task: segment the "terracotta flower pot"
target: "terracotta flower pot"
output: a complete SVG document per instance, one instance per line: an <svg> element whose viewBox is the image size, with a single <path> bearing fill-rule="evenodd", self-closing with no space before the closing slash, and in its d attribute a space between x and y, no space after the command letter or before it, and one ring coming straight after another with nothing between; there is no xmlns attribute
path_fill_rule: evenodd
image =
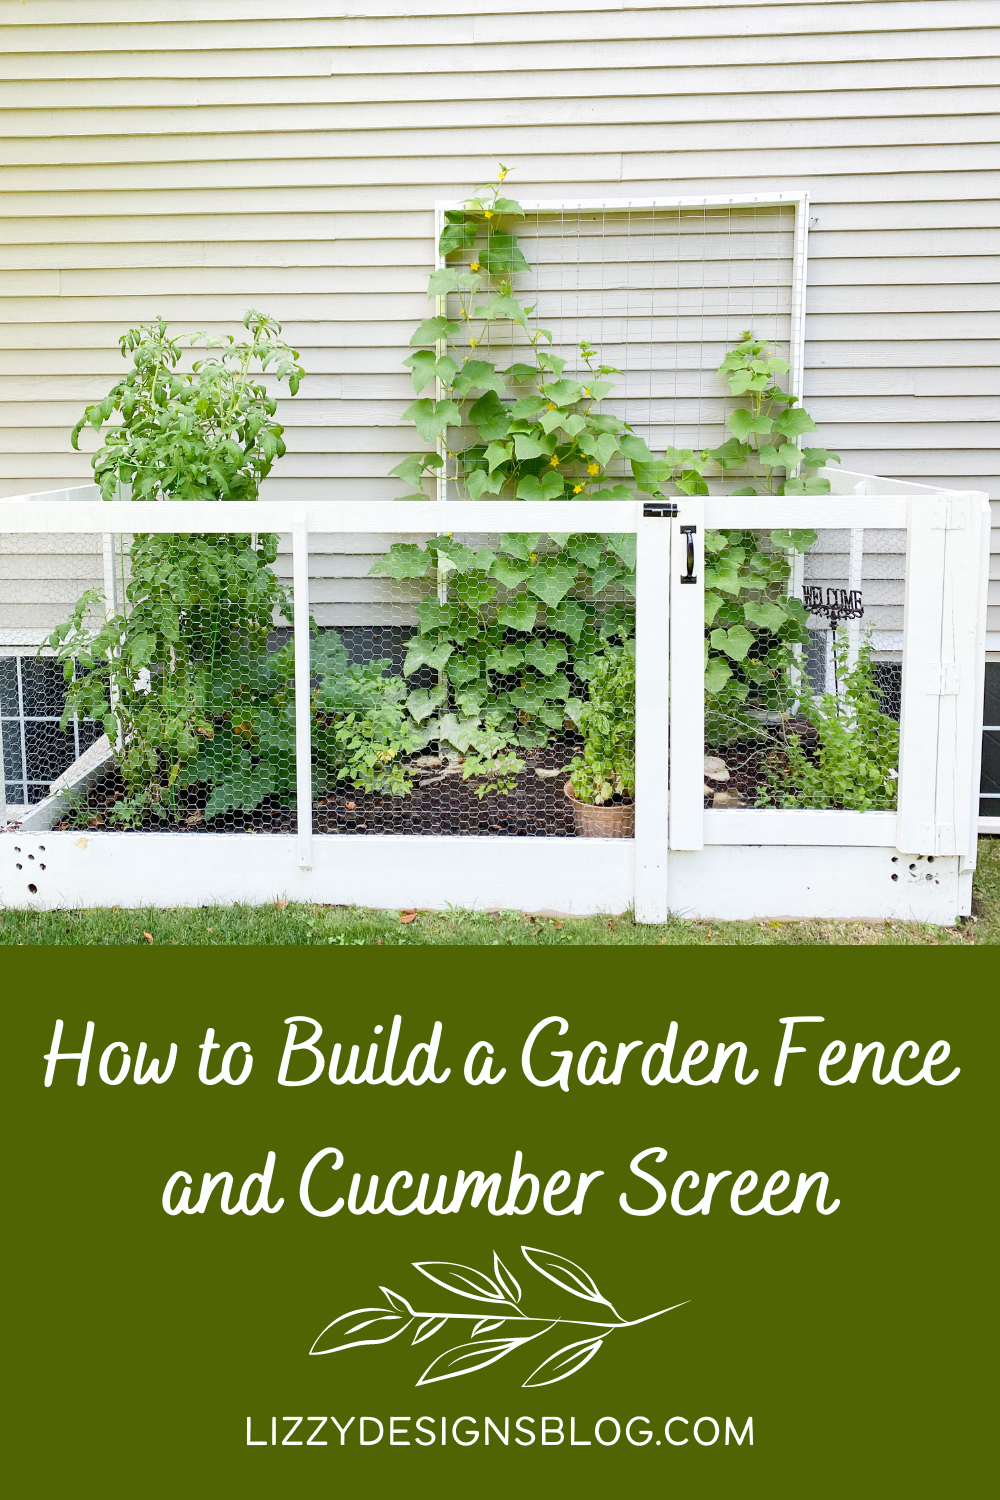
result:
<svg viewBox="0 0 1000 1500"><path fill-rule="evenodd" d="M583 803L574 795L571 782L567 781L564 786L564 793L572 804L575 832L579 837L620 838L634 838L635 811L634 805L597 806Z"/></svg>

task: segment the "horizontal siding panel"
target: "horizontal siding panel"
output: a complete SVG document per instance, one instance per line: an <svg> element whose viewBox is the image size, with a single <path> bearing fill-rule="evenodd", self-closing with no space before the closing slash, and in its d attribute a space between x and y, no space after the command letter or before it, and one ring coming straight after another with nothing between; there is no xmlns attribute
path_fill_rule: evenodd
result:
<svg viewBox="0 0 1000 1500"><path fill-rule="evenodd" d="M622 98L620 94L594 96L589 76L577 94L570 85L566 96L526 98L434 98L410 100L271 104L267 111L265 132L259 103L209 106L198 101L159 108L138 97L132 106L53 109L9 108L4 118L9 161L85 161L85 150L110 160L135 159L120 154L136 150L144 160L152 138L160 156L167 155L167 141L275 133L290 137L288 155L300 154L294 142L302 133L363 132L388 135L404 129L445 134L449 131L494 128L566 128L683 125L688 133L727 121L774 121L824 122L843 144L848 131L853 142L859 121L866 118L886 140L897 117L908 117L930 131L930 120L954 120L954 129L973 129L972 119L960 127L958 118L992 115L1000 108L1000 88L976 86L964 77L961 87L881 89L876 106L869 89L848 89L838 81L837 90L754 92L642 93Z"/></svg>
<svg viewBox="0 0 1000 1500"><path fill-rule="evenodd" d="M882 228L824 232L814 228L809 236L810 281L840 260L860 261L886 258L905 270L912 260L938 260L960 277L966 259L994 253L997 242L996 226L973 228L957 226L946 228Z"/></svg>
<svg viewBox="0 0 1000 1500"><path fill-rule="evenodd" d="M282 7L273 0L149 0L142 13L145 23L205 22L210 21L241 22L246 20L329 19L331 6L323 0L299 0ZM691 9L691 0L578 0L485 0L474 10L476 15L532 13L597 12L651 9L669 11ZM0 0L0 22L20 28L31 26L53 26L77 22L77 0L34 0L30 13L16 0ZM461 12L461 7L448 0L421 0L418 13L412 0L367 0L352 7L355 13L374 18L409 17L416 13L430 17ZM135 8L125 0L106 0L101 10L102 23L120 25L136 22ZM979 5L980 0L951 0L949 24L963 24L967 4ZM700 0L701 8L723 13L733 7L736 0ZM813 5L829 6L832 18L843 16L845 0L813 0ZM767 0L770 6L790 6L802 4L802 0Z"/></svg>
<svg viewBox="0 0 1000 1500"><path fill-rule="evenodd" d="M898 257L825 259L826 250L814 251L810 258L810 286L868 285L878 287L904 284L923 285L928 291L931 284L978 283L996 283L1000 270L1000 255L974 255L970 249L961 249L956 245L954 254L946 251L935 256L928 254Z"/></svg>
<svg viewBox="0 0 1000 1500"><path fill-rule="evenodd" d="M849 471L883 475L887 477L912 478L919 482L938 483L939 479L931 476L948 476L953 480L962 479L959 488L986 488L981 484L973 485L972 478L981 479L984 474L997 475L1000 450L993 451L938 448L929 459L928 452L907 448L898 450L868 449L844 449L841 453L843 467Z"/></svg>
<svg viewBox="0 0 1000 1500"><path fill-rule="evenodd" d="M934 367L889 369L836 369L807 366L806 395L811 413L820 410L821 398L835 396L866 397L932 396L952 398L960 396L981 398L988 395L1000 395L1000 369ZM879 402L878 413L885 411L888 403ZM911 352L915 359L919 351L915 346ZM0 396L5 388L0 379ZM871 402L865 405L871 413Z"/></svg>
<svg viewBox="0 0 1000 1500"><path fill-rule="evenodd" d="M406 122L407 109L384 110L382 128L261 130L233 135L153 133L44 138L7 138L4 155L5 173L13 187L27 186L12 169L16 166L86 167L113 165L200 163L222 158L228 167L237 161L339 161L352 158L460 158L467 149L471 120L430 129ZM610 125L614 126L616 150L641 154L655 162L656 153L748 151L759 145L746 130L747 121L760 118L746 104L742 114L724 120L660 123L650 119L635 123L591 119L577 123L510 123L498 128L496 149L517 160L528 155L597 153L607 149ZM854 119L800 118L769 120L766 134L769 151L827 151L839 147L904 147L910 154L917 145L996 143L1000 125L996 112L980 112L940 117L908 115ZM55 173L51 186L59 188L63 177Z"/></svg>
<svg viewBox="0 0 1000 1500"><path fill-rule="evenodd" d="M566 170L560 180L533 174L531 162L519 163L517 189L525 199L631 197L738 194L767 189L809 192L821 213L829 203L849 204L878 194L883 206L899 203L984 199L1000 192L1000 170L970 170L963 164L953 169L902 173L861 173L861 160L856 160L854 173L830 177L804 170L784 179L771 176L757 182L725 174L680 182L662 178L634 182L623 188L618 160L614 176L586 175L587 161L570 159L561 163ZM49 216L119 214L127 221L134 215L163 215L214 212L255 218L261 195L252 189L223 186L212 190L199 188L118 191L5 192L7 218L36 217L43 207ZM494 166L486 157L466 180L445 182L336 185L269 189L267 202L269 212L344 214L349 211L425 209L436 200L459 198L473 189Z"/></svg>
<svg viewBox="0 0 1000 1500"><path fill-rule="evenodd" d="M415 45L462 46L474 42L486 45L564 41L567 29L565 14L542 5L533 11L494 14L456 5L450 13L409 10L387 17L372 14L322 18L282 17L277 35L273 22L243 19L237 28L229 21L129 21L117 24L91 22L85 35L88 53L140 51L154 53L184 48L215 51L269 48L277 39L282 47L351 49ZM830 34L831 29L854 34L885 31L887 20L897 30L931 36L958 27L989 26L996 18L991 0L951 0L943 7L938 0L897 0L888 7L883 0L855 0L832 9L823 4L733 6L711 9L698 5L682 8L601 6L590 11L585 22L588 39L607 41L660 38L757 38L772 31L782 36ZM80 26L23 24L4 33L5 45L21 54L73 53L80 45Z"/></svg>
<svg viewBox="0 0 1000 1500"><path fill-rule="evenodd" d="M987 87L996 86L996 62L987 55L882 60L876 56L856 61L791 63L713 63L710 48L698 64L634 68L560 69L559 88L564 94L600 99L676 97L735 96L775 93L790 97L831 90L843 96L904 90ZM203 60L204 77L135 79L126 72L116 80L112 101L105 80L86 77L72 79L72 97L79 110L128 108L139 111L180 106L267 106L329 104L333 90L325 75L212 76L211 54ZM337 76L335 94L339 103L392 104L431 101L449 109L456 93L456 73L444 66L447 56L438 56L437 67L407 75L394 74L390 81L375 68L371 73ZM475 73L475 97L487 104L493 101L531 102L552 92L552 71L526 69L523 55L509 71ZM0 80L0 97L9 108L43 109L66 102L48 79Z"/></svg>
<svg viewBox="0 0 1000 1500"><path fill-rule="evenodd" d="M228 45L210 50L211 62L207 68L205 51L184 50L100 52L78 46L65 52L0 53L0 78L74 81L78 78L177 78L250 76L277 73L287 76L425 73L446 67L455 74L504 73L517 70L704 65L708 53L717 66L814 62L831 64L831 38L825 34L759 33L754 6L754 21L742 10L751 34L743 35L587 39L511 40L509 35L486 46L471 44L461 39L461 20L455 28L454 45L400 42L395 26L386 29L386 44L337 47L280 46L273 27L271 46L254 49ZM899 61L934 57L979 58L997 55L997 28L896 32L874 29L837 35L837 59L860 62L872 56ZM416 18L417 32L424 26L423 18ZM939 17L947 7L935 5Z"/></svg>
<svg viewBox="0 0 1000 1500"><path fill-rule="evenodd" d="M411 239L387 234L383 237L292 241L224 241L220 243L188 243L147 241L112 245L105 242L45 243L0 245L0 267L4 270L94 270L111 279L123 270L151 269L158 278L172 268L204 267L217 274L222 270L239 275L242 269L255 268L258 273L283 268L324 268L337 267L339 275L361 275L366 267L403 266L418 268L425 287L427 263L434 257L431 234ZM64 280L60 285L63 291L69 284Z"/></svg>
<svg viewBox="0 0 1000 1500"><path fill-rule="evenodd" d="M10 194L169 189L183 185L193 190L215 187L230 189L251 183L259 190L274 187L322 187L335 177L338 186L476 181L490 175L494 164L467 156L429 155L403 136L399 150L376 156L260 157L254 137L247 154L228 159L210 159L16 166L0 166L0 190ZM558 172L566 181L590 181L610 176L628 184L651 180L700 179L719 164L716 152L679 145L676 150L607 152L608 132L595 130L591 143L577 140L578 147L557 156L522 150L499 134L494 148L508 156L521 155L525 172L529 162L533 173L549 179ZM732 170L734 155L746 179L805 170L813 173L854 174L858 167L857 148L833 145L804 147L793 138L785 147L761 147L752 132L738 131L724 152ZM957 141L866 146L864 159L873 172L908 173L994 169L999 156L992 140L967 142Z"/></svg>

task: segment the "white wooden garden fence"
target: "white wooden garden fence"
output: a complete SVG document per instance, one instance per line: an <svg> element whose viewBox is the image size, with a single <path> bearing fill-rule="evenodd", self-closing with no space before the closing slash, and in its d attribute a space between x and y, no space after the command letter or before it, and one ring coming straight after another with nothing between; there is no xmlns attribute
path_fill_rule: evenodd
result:
<svg viewBox="0 0 1000 1500"><path fill-rule="evenodd" d="M309 685L310 538L322 534L435 535L441 524L441 503L103 504L92 487L0 502L0 541L5 535L291 531L295 611L297 834L56 831L57 808L30 812L21 828L0 835L0 905L21 907L162 906L286 899L390 907L469 907L574 913L633 910L641 922L661 921L670 913L723 920L755 917L914 918L946 923L969 911L975 858L989 516L986 495L942 491L830 471L835 494L816 498L680 497L676 516L651 515L652 506L638 502L448 502L446 523L452 532L636 533L636 822L634 839L314 834L312 828ZM898 810L883 812L704 808L704 534L706 528L896 531L905 532L905 596L902 608L902 696ZM693 537L695 584L680 587Z"/></svg>

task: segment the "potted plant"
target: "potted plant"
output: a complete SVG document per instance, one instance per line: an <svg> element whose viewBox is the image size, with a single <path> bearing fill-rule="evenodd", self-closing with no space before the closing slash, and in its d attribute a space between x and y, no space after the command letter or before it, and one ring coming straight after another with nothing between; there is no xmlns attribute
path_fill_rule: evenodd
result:
<svg viewBox="0 0 1000 1500"><path fill-rule="evenodd" d="M609 649L608 654L595 661L588 683L588 701L578 710L577 725L584 739L582 750L565 769L571 773L563 791L573 805L574 825L578 837L630 838L634 836L635 745L635 673L634 640L627 640L622 647Z"/></svg>

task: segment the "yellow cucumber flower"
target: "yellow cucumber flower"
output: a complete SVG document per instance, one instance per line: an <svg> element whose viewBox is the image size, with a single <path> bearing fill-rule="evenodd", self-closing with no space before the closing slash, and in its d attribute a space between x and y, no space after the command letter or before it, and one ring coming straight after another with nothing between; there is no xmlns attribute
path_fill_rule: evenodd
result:
<svg viewBox="0 0 1000 1500"><path fill-rule="evenodd" d="M582 492L584 486L580 483L573 486L573 493L578 494Z"/></svg>
<svg viewBox="0 0 1000 1500"><path fill-rule="evenodd" d="M595 463L590 463L587 470L590 475L595 476L600 473L600 466Z"/></svg>
<svg viewBox="0 0 1000 1500"><path fill-rule="evenodd" d="M560 459L557 454L553 454L550 459L550 464L552 467L556 467L560 464Z"/></svg>

